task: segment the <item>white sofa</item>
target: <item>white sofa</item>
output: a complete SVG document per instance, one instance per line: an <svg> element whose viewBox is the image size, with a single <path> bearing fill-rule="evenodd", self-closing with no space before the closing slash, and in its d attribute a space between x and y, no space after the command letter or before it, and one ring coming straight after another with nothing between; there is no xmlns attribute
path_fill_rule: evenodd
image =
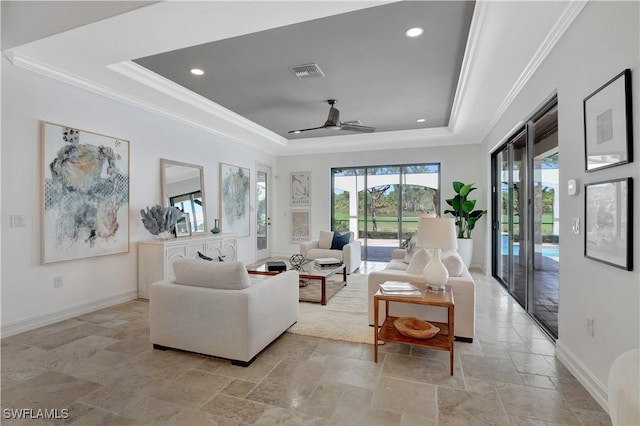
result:
<svg viewBox="0 0 640 426"><path fill-rule="evenodd" d="M453 290L455 309L454 327L456 340L472 342L475 331L475 284L468 270L460 260L462 271L460 276L450 276L447 285L451 286ZM409 265L403 261L407 252L401 248L393 251L391 260L383 271L369 273L368 281L368 302L369 324L374 325L373 297L378 290L380 285L386 281L403 281L410 282L423 290L425 286L425 281L421 273L411 273L407 272ZM447 322L447 310L440 307L390 303L390 316L410 316L437 322ZM380 324L386 319L383 303L381 301L379 313ZM443 251L442 257L445 264L447 256L458 256L456 252Z"/></svg>
<svg viewBox="0 0 640 426"><path fill-rule="evenodd" d="M333 231L321 231L319 239L301 243L299 248L302 255L307 259L330 258L336 258L344 262L348 274L352 273L360 267L361 261L361 244L359 240L354 240L354 236L353 232L349 232L349 243L343 246L342 250L331 249L331 237L328 235L334 235Z"/></svg>
<svg viewBox="0 0 640 426"><path fill-rule="evenodd" d="M236 365L248 366L262 350L298 320L299 277L297 271L289 271L273 276L249 276L243 262L210 262L198 259L179 259L173 263L176 279L154 283L149 287L150 301L149 320L151 341L156 349L174 348L229 359Z"/></svg>

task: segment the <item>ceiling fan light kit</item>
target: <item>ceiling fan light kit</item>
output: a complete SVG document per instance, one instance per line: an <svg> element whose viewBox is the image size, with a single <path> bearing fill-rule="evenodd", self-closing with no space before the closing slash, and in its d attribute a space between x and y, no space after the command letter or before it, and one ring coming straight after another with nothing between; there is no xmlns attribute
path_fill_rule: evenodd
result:
<svg viewBox="0 0 640 426"><path fill-rule="evenodd" d="M292 130L287 133L292 134L298 134L305 131L324 129L329 129L351 131L366 133L370 133L376 131L375 127L361 125L359 121L340 122L340 113L338 109L333 106L338 102L334 99L330 99L326 101L330 106L329 114L327 119L323 125L318 127L302 129Z"/></svg>

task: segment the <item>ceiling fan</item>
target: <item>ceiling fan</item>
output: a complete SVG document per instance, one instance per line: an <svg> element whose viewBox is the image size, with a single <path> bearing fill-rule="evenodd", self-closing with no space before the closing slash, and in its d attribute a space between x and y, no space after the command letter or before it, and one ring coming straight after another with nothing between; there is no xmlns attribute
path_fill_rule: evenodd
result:
<svg viewBox="0 0 640 426"><path fill-rule="evenodd" d="M323 125L318 127L294 130L289 131L288 133L298 133L306 131L321 129L332 129L370 133L375 131L376 127L364 126L358 121L351 121L341 122L339 118L339 110L334 107L338 100L330 99L326 101L330 106L329 114L327 120Z"/></svg>

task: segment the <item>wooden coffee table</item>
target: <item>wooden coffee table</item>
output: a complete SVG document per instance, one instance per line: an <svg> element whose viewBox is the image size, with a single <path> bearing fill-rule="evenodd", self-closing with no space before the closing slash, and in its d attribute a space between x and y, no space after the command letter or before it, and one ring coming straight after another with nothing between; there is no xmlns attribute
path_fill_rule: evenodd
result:
<svg viewBox="0 0 640 426"><path fill-rule="evenodd" d="M378 356L378 341L392 342L424 347L439 350L450 351L450 374L454 375L454 324L455 306L451 287L446 286L444 291L425 290L421 296L401 296L384 294L379 290L374 296L374 361L377 362ZM448 309L448 323L428 322L440 328L440 332L435 336L429 339L419 339L405 336L398 332L393 323L398 317L389 316L389 302L394 303L405 303L436 306ZM386 318L382 326L379 326L379 301L384 301Z"/></svg>
<svg viewBox="0 0 640 426"><path fill-rule="evenodd" d="M317 280L321 281L321 305L326 305L327 301L326 292L326 285L327 279L331 276L342 272L344 284L346 286L347 279L346 266L344 263L338 267L332 268L320 268L315 265L315 262L311 261L296 267L292 267L288 260L284 260L288 270L294 270L298 271L300 279ZM247 267L249 273L259 275L276 275L280 272L274 271L268 271L267 268L266 262Z"/></svg>

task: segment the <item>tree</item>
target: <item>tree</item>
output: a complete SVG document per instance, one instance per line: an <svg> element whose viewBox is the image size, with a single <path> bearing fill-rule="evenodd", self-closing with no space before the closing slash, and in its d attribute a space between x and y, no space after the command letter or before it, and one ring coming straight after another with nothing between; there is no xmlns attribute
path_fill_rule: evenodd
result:
<svg viewBox="0 0 640 426"><path fill-rule="evenodd" d="M376 232L378 231L377 222L377 212L378 208L386 206L386 203L383 202L383 198L386 192L386 191L390 189L391 185L384 185L377 187L373 187L368 190L370 202L369 210L371 214L373 227L372 231Z"/></svg>

